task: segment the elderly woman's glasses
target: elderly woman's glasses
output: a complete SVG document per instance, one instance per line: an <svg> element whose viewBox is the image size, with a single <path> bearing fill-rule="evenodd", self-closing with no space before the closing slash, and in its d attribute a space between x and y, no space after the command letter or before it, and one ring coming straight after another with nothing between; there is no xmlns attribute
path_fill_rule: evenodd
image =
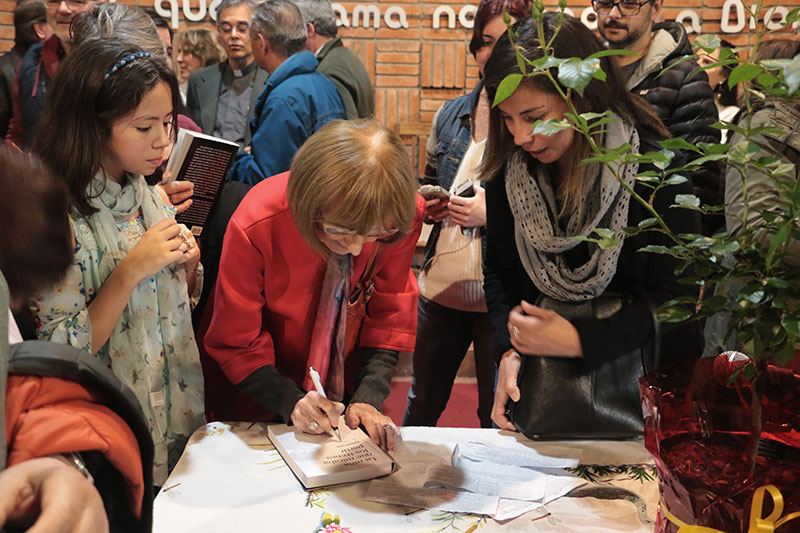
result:
<svg viewBox="0 0 800 533"><path fill-rule="evenodd" d="M642 6L650 3L651 0L641 2L630 0L619 0L615 1L607 0L592 0L592 6L595 12L599 14L609 14L615 6L618 6L620 14L624 16L634 16L639 14Z"/></svg>
<svg viewBox="0 0 800 533"><path fill-rule="evenodd" d="M374 232L365 234L361 234L354 230L348 229L322 222L321 224L324 232L332 236L345 237L359 235L368 239L384 239L396 234L398 231L398 227L380 232Z"/></svg>

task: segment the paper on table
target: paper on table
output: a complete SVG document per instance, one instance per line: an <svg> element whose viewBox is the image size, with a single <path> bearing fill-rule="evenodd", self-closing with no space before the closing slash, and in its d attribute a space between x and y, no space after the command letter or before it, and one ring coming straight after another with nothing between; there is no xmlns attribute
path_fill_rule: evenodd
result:
<svg viewBox="0 0 800 533"><path fill-rule="evenodd" d="M494 465L494 471L490 474L483 463L475 463L472 470L441 464L431 464L427 472L425 486L439 485L449 489L464 489L474 493L528 501L541 500L545 497L545 491L546 475L529 469L524 469L502 465ZM462 465L470 461L463 461Z"/></svg>
<svg viewBox="0 0 800 533"><path fill-rule="evenodd" d="M531 448L520 449L496 446L480 442L471 441L463 444L457 444L453 453L453 465L463 459L469 459L475 461L483 461L523 467L544 468L562 468L578 466L580 458L562 457L554 457L543 455Z"/></svg>
<svg viewBox="0 0 800 533"><path fill-rule="evenodd" d="M373 480L370 484L364 499L368 501L418 508L435 509L447 511L486 515L493 515L497 512L499 497L442 489L409 487L382 480Z"/></svg>
<svg viewBox="0 0 800 533"><path fill-rule="evenodd" d="M497 511L492 518L498 521L504 521L512 519L533 510L540 508L543 504L540 502L534 502L511 499L501 498L499 502Z"/></svg>

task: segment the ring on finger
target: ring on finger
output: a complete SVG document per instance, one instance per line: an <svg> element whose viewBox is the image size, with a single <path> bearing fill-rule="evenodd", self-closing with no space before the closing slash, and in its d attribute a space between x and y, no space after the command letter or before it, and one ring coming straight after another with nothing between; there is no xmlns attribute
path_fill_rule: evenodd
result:
<svg viewBox="0 0 800 533"><path fill-rule="evenodd" d="M181 230L180 234L179 235L182 241L186 246L187 250L191 250L193 248L193 244L190 239L186 230Z"/></svg>
<svg viewBox="0 0 800 533"><path fill-rule="evenodd" d="M512 326L512 332L515 338L519 339L521 334L519 328L516 326Z"/></svg>
<svg viewBox="0 0 800 533"><path fill-rule="evenodd" d="M315 431L319 428L319 424L315 421L313 421L308 424L309 431Z"/></svg>

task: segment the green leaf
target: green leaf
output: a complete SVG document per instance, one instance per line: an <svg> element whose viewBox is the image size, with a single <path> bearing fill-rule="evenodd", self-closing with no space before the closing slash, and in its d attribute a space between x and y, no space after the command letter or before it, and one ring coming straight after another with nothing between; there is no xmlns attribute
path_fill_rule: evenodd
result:
<svg viewBox="0 0 800 533"><path fill-rule="evenodd" d="M781 278L770 277L766 279L767 284L776 288L781 289L787 289L791 287L791 283Z"/></svg>
<svg viewBox="0 0 800 533"><path fill-rule="evenodd" d="M719 48L721 44L721 40L719 36L711 34L707 34L699 36L695 39L693 44L696 47L702 48L705 52L709 54Z"/></svg>
<svg viewBox="0 0 800 533"><path fill-rule="evenodd" d="M770 87L774 85L780 81L778 77L766 72L759 75L756 79L757 83L762 87Z"/></svg>
<svg viewBox="0 0 800 533"><path fill-rule="evenodd" d="M509 97L515 92L523 78L523 74L512 74L507 76L500 82L494 99L493 106L494 107Z"/></svg>
<svg viewBox="0 0 800 533"><path fill-rule="evenodd" d="M800 321L796 318L785 317L781 319L781 325L792 337L796 338L800 337Z"/></svg>
<svg viewBox="0 0 800 533"><path fill-rule="evenodd" d="M730 148L730 144L708 143L703 142L699 142L697 146L703 153L711 155L719 154L723 154L727 152Z"/></svg>
<svg viewBox="0 0 800 533"><path fill-rule="evenodd" d="M692 194L677 194L675 198L676 205L680 207L699 207L700 203L700 199Z"/></svg>
<svg viewBox="0 0 800 533"><path fill-rule="evenodd" d="M800 21L800 7L795 7L797 8L792 9L786 17L786 22L787 26L792 24L797 21Z"/></svg>
<svg viewBox="0 0 800 533"><path fill-rule="evenodd" d="M787 241L790 231L790 226L788 225L782 225L770 241L770 246L766 258L766 264L768 269L772 266L777 249Z"/></svg>
<svg viewBox="0 0 800 533"><path fill-rule="evenodd" d="M729 75L728 84L729 88L733 89L737 84L748 81L754 78L763 71L759 66L748 64L743 64L734 68Z"/></svg>
<svg viewBox="0 0 800 533"><path fill-rule="evenodd" d="M676 174L671 177L663 182L664 184L669 185L676 185L686 183L689 179L681 175Z"/></svg>
<svg viewBox="0 0 800 533"><path fill-rule="evenodd" d="M729 241L727 242L722 242L715 245L710 248L711 253L718 255L726 255L734 252L738 250L740 245L738 241Z"/></svg>
<svg viewBox="0 0 800 533"><path fill-rule="evenodd" d="M566 61L566 59L561 59L550 56L544 56L540 58L532 61L531 63L534 67L534 71L540 71L555 67L560 65Z"/></svg>
<svg viewBox="0 0 800 533"><path fill-rule="evenodd" d="M601 81L606 81L607 77L606 73L601 68L593 73L592 77Z"/></svg>
<svg viewBox="0 0 800 533"><path fill-rule="evenodd" d="M607 56L619 55L636 56L640 55L636 52L625 49L606 49L596 52L587 57L586 59L592 59L599 58Z"/></svg>
<svg viewBox="0 0 800 533"><path fill-rule="evenodd" d="M541 134L549 136L569 128L571 127L570 123L565 120L557 119L549 119L546 121L537 120L534 125L533 132L534 135Z"/></svg>
<svg viewBox="0 0 800 533"><path fill-rule="evenodd" d="M648 245L643 247L638 250L640 252L646 252L651 253L672 255L672 251L668 247L660 245Z"/></svg>
<svg viewBox="0 0 800 533"><path fill-rule="evenodd" d="M794 356L794 347L793 343L786 341L779 349L774 352L773 356L777 363L782 366L787 366Z"/></svg>
<svg viewBox="0 0 800 533"><path fill-rule="evenodd" d="M658 141L662 148L670 150L688 150L700 153L700 149L695 146L684 139L679 137Z"/></svg>
<svg viewBox="0 0 800 533"><path fill-rule="evenodd" d="M657 312L657 317L660 322L674 323L686 321L692 317L692 310L681 307L671 307L662 307Z"/></svg>
<svg viewBox="0 0 800 533"><path fill-rule="evenodd" d="M595 75L597 71L601 70L600 61L596 58L583 60L575 58L568 59L558 67L558 79L564 86L576 90L580 96L583 96L583 92Z"/></svg>
<svg viewBox="0 0 800 533"><path fill-rule="evenodd" d="M644 228L652 226L656 224L658 219L650 217L652 218L647 218L640 221L637 225L637 227L642 228Z"/></svg>

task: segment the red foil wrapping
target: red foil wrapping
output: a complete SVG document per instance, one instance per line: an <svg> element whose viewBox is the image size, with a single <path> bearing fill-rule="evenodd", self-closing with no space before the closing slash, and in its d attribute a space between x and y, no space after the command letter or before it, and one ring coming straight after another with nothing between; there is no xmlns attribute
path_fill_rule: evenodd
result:
<svg viewBox="0 0 800 533"><path fill-rule="evenodd" d="M709 527L727 533L747 532L749 525L749 515L753 494L758 487L773 484L783 493L785 515L800 510L800 375L786 369L768 367L763 384L761 444L753 469L753 460L746 450L750 433L752 385L740 377L732 387L715 380L714 358L704 358L653 372L639 379L645 427L645 445L654 458L659 473L661 501L673 515L687 524ZM655 532L675 533L679 529L659 512ZM780 527L777 533L800 532L800 520L793 520ZM764 510L765 514L771 512L770 504Z"/></svg>

